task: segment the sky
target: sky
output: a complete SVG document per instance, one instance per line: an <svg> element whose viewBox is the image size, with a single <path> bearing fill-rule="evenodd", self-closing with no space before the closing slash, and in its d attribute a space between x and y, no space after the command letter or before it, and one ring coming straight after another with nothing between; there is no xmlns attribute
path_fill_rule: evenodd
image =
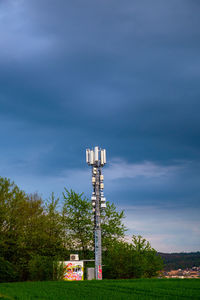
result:
<svg viewBox="0 0 200 300"><path fill-rule="evenodd" d="M72 1L62 0L0 0L0 176L9 178L28 193L37 193L47 200L52 192L61 197L65 187L90 197L92 191L91 178L91 170L85 162L85 149L97 146L107 149L107 164L104 169L106 199L114 203L119 211L124 210L126 215L124 222L128 229L126 235L129 240L133 234L144 236L156 250L164 252L200 251L200 113L200 2L196 0L130 0L125 1L117 0L76 0Z"/></svg>

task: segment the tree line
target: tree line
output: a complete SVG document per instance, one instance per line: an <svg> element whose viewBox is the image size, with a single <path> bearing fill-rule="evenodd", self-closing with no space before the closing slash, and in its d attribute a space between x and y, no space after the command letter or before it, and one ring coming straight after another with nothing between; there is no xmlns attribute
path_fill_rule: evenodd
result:
<svg viewBox="0 0 200 300"><path fill-rule="evenodd" d="M0 282L7 281L42 280L49 280L53 279L53 262L63 260L69 260L69 253L78 253L81 259L94 259L94 241L93 237L94 233L94 223L91 203L83 194L79 194L71 190L64 189L62 199L56 198L53 192L49 199L45 201L37 194L28 194L23 191L13 182L6 178L0 177ZM133 236L131 244L124 241L126 229L123 223L124 215L124 211L118 212L113 204L107 202L107 207L102 213L102 237L103 259L103 278L135 278L156 276L159 270L163 268L162 260L155 250L151 247L150 243L140 236Z"/></svg>
<svg viewBox="0 0 200 300"><path fill-rule="evenodd" d="M184 269L189 268L196 267L200 266L200 252L198 251L199 252L180 253L159 253L164 262L164 270L168 271L176 269Z"/></svg>

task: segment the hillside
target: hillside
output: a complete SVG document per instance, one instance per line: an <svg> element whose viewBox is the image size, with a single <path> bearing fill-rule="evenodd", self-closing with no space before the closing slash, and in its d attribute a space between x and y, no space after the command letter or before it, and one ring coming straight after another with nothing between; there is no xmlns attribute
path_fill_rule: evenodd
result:
<svg viewBox="0 0 200 300"><path fill-rule="evenodd" d="M200 252L198 251L199 252L181 253L169 253L171 254L165 253L159 253L161 256L163 258L165 267L163 268L166 270L179 269L191 268L195 266L200 266Z"/></svg>

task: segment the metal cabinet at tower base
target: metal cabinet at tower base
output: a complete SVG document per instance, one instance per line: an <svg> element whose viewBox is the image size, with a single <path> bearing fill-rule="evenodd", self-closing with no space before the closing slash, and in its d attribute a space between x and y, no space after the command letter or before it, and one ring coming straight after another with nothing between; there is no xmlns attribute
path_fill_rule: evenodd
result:
<svg viewBox="0 0 200 300"><path fill-rule="evenodd" d="M91 267L89 268L87 268L87 280L91 280L95 279L95 268Z"/></svg>

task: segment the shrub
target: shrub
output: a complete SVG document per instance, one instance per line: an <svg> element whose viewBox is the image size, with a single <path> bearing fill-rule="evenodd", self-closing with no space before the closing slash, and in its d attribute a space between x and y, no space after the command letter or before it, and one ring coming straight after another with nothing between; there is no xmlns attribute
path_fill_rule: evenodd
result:
<svg viewBox="0 0 200 300"><path fill-rule="evenodd" d="M16 280L17 276L17 274L14 266L8 261L1 257L0 258L0 282L11 282Z"/></svg>
<svg viewBox="0 0 200 300"><path fill-rule="evenodd" d="M28 266L29 270L29 276L30 280L32 280L37 281L37 280L41 281L48 280L52 280L53 278L53 262L52 257L36 255L32 257L32 258L29 262Z"/></svg>

